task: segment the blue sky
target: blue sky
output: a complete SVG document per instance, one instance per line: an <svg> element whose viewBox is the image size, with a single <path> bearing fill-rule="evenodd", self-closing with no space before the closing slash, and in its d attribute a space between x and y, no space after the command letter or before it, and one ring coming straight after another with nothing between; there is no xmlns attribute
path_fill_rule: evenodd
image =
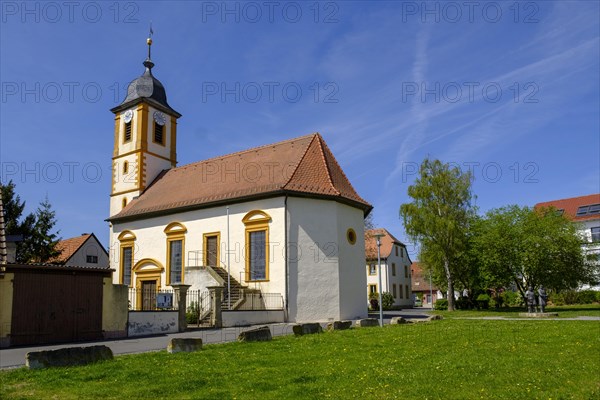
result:
<svg viewBox="0 0 600 400"><path fill-rule="evenodd" d="M12 179L31 212L47 194L56 211L61 236L65 238L92 231L108 246L108 215L114 120L110 109L124 100L127 83L142 74L149 20L154 23L153 74L165 85L170 105L183 115L178 124L178 165L320 131L358 192L375 206L375 223L406 239L398 213L399 204L409 200L406 193L424 156L452 162L475 173L474 191L481 211L509 204L532 205L538 202L600 192L600 42L599 1L475 2L394 2L376 1L298 2L85 2L1 2L0 59L1 102L0 119L0 162L2 183Z"/></svg>

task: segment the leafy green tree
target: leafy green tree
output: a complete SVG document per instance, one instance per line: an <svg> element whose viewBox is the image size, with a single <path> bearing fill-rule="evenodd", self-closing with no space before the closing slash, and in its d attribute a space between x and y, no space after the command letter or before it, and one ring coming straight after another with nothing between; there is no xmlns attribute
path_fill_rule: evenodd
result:
<svg viewBox="0 0 600 400"><path fill-rule="evenodd" d="M597 272L597 266L586 258L581 246L581 239L577 232L577 225L552 209L534 209L512 205L489 211L481 221L475 238L474 251L481 267L482 274L490 285L497 287L507 286L513 282L523 296L528 286L536 287L540 285L559 291L564 289L575 288L584 283L593 283Z"/></svg>
<svg viewBox="0 0 600 400"><path fill-rule="evenodd" d="M471 190L472 177L470 173L464 173L457 167L452 167L447 163L436 160L425 159L420 166L419 175L414 184L408 187L408 194L412 198L412 202L400 205L400 214L403 219L406 232L411 239L421 243L421 253L419 259L436 271L445 275L447 287L448 309L454 310L455 271L459 268L461 254L466 250L467 236L469 221L475 213L475 209L472 203L473 196Z"/></svg>
<svg viewBox="0 0 600 400"><path fill-rule="evenodd" d="M36 210L35 217L35 222L31 236L24 241L25 246L23 257L29 262L37 262L42 263L47 262L60 255L60 251L56 247L60 239L59 232L53 232L56 222L56 214L53 210L47 196L41 203Z"/></svg>

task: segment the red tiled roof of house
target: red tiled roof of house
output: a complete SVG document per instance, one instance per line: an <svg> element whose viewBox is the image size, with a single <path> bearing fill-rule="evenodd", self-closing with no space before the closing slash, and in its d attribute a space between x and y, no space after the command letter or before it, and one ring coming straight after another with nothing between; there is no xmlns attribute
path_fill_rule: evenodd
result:
<svg viewBox="0 0 600 400"><path fill-rule="evenodd" d="M590 214L579 216L576 215L579 207L589 205L600 204L600 193L570 198L538 203L533 208L544 208L553 207L559 210L564 210L564 215L570 219L577 221L600 219L600 214Z"/></svg>
<svg viewBox="0 0 600 400"><path fill-rule="evenodd" d="M67 262L73 255L92 235L90 234L83 234L83 235L76 237L62 240L57 243L56 249L60 251L60 255L53 259L48 261L51 264L61 264Z"/></svg>
<svg viewBox="0 0 600 400"><path fill-rule="evenodd" d="M380 240L381 244L380 249L380 258L388 258L391 254L394 243L404 247L406 246L384 228L366 230L365 235L365 252L367 260L377 260L377 247L375 234L383 234Z"/></svg>
<svg viewBox="0 0 600 400"><path fill-rule="evenodd" d="M429 275L423 272L423 268L419 262L413 262L411 265L412 276L411 283L411 287L413 292L418 291L428 291L432 290L435 292L439 289L434 285L430 288Z"/></svg>
<svg viewBox="0 0 600 400"><path fill-rule="evenodd" d="M357 194L319 133L313 134L194 163L164 171L154 181L138 198L133 200L118 214L109 219L114 221L143 215L178 211L264 196L283 194L295 194L329 198L353 205L366 211L372 209L371 205Z"/></svg>

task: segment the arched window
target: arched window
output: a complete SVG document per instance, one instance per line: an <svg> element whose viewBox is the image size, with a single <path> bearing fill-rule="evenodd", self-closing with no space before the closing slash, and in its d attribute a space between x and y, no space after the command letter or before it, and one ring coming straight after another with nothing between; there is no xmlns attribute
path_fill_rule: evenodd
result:
<svg viewBox="0 0 600 400"><path fill-rule="evenodd" d="M127 204L127 200L128 199L124 198L122 200L122 208L125 208Z"/></svg>
<svg viewBox="0 0 600 400"><path fill-rule="evenodd" d="M242 220L245 225L245 241L246 275L246 281L269 281L269 224L272 218L266 213L259 210L255 210L246 214Z"/></svg>
<svg viewBox="0 0 600 400"><path fill-rule="evenodd" d="M128 286L132 286L132 271L134 251L136 236L130 231L126 230L119 234L118 239L120 243L120 254L119 271L120 283Z"/></svg>
<svg viewBox="0 0 600 400"><path fill-rule="evenodd" d="M164 230L167 237L167 285L178 284L183 283L184 279L184 273L185 235L187 232L187 228L182 224L178 222L172 222Z"/></svg>
<svg viewBox="0 0 600 400"><path fill-rule="evenodd" d="M123 174L127 174L128 173L128 169L129 165L128 161L124 161L123 166Z"/></svg>

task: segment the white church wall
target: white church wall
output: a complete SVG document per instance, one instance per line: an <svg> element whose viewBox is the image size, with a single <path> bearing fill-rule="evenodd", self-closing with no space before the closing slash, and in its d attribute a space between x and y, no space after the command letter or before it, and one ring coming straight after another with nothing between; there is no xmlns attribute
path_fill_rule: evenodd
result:
<svg viewBox="0 0 600 400"><path fill-rule="evenodd" d="M337 214L338 247L339 269L340 313L339 319L356 319L365 318L368 314L366 298L364 296L364 289L366 286L365 263L364 220L364 211L336 202ZM348 239L348 231L350 228L354 231L356 241L352 245Z"/></svg>
<svg viewBox="0 0 600 400"><path fill-rule="evenodd" d="M338 263L338 235L336 202L332 201L289 197L288 202L288 210L289 216L288 223L290 248L289 255L289 320L298 322L309 321L326 321L330 319L340 319L340 309Z"/></svg>
<svg viewBox="0 0 600 400"><path fill-rule="evenodd" d="M231 275L242 283L269 293L285 293L284 233L284 219L283 198L273 198L230 205L230 267ZM125 230L133 232L136 237L134 248L134 264L140 260L148 258L158 260L165 268L160 280L164 286L167 281L166 271L167 261L167 237L163 229L172 222L179 222L187 228L184 246L184 280L186 275L186 265L196 265L203 260L203 234L219 232L221 241L219 256L222 267L227 268L227 223L226 206L221 206L156 217L147 219L114 224L111 230L111 243L114 250L110 268L119 268L119 234ZM270 215L272 219L269 225L269 280L265 282L245 282L245 226L241 220L247 213L254 210L261 210ZM119 280L120 274L116 273L115 282ZM201 289L199 286L191 289Z"/></svg>

